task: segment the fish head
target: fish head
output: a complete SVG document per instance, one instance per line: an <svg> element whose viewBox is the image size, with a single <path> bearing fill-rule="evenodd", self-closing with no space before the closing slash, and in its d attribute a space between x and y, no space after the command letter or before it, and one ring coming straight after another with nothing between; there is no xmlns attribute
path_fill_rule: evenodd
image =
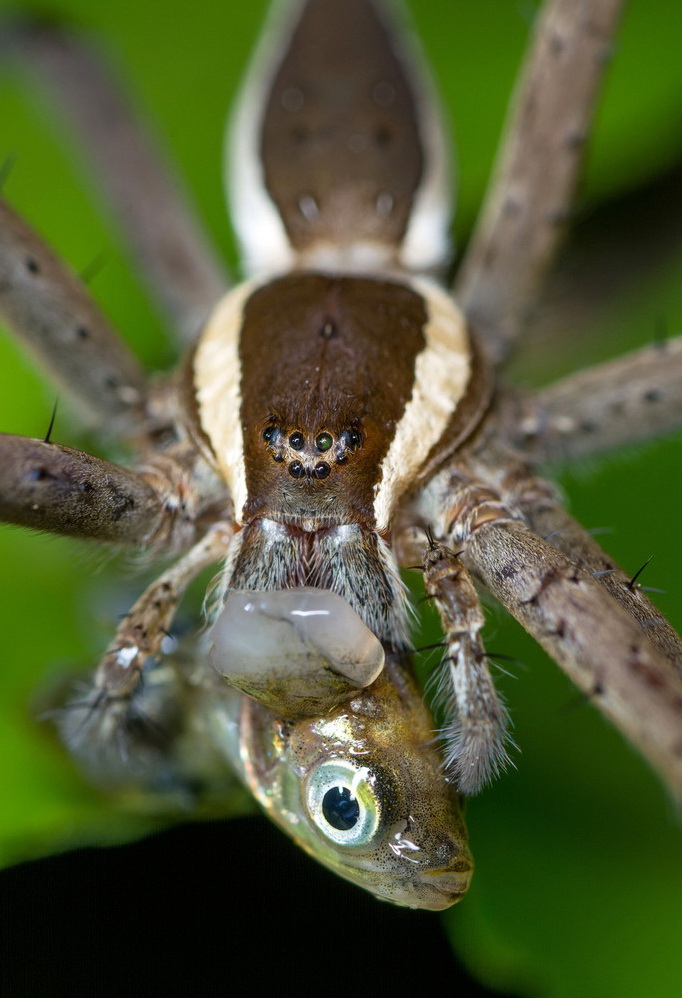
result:
<svg viewBox="0 0 682 998"><path fill-rule="evenodd" d="M444 772L430 713L409 673L395 667L385 669L373 685L322 717L285 721L254 700L244 698L240 717L241 760L244 779L269 816L307 852L338 875L370 891L374 896L403 906L435 910L444 909L461 899L468 887L473 868L460 799Z"/></svg>

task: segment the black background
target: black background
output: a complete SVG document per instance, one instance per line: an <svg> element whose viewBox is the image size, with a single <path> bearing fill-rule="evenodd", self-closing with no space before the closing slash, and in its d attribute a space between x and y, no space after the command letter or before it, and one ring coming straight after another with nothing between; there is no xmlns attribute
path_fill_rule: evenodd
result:
<svg viewBox="0 0 682 998"><path fill-rule="evenodd" d="M491 994L465 976L450 949L437 914L401 909L379 901L319 868L260 817L181 827L127 846L82 850L8 869L0 875L0 976L6 997L187 993L203 995L262 993L336 996L424 993L445 988L447 994L476 998Z"/></svg>

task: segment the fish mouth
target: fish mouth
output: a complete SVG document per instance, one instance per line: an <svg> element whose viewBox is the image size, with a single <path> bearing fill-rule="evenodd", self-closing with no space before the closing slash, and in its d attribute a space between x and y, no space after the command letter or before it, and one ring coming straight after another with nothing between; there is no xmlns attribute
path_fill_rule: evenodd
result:
<svg viewBox="0 0 682 998"><path fill-rule="evenodd" d="M394 893L376 894L378 898L400 906L415 909L438 911L447 909L462 899L468 889L473 872L471 868L463 871L436 871L423 873L416 880L402 888L398 888Z"/></svg>
<svg viewBox="0 0 682 998"><path fill-rule="evenodd" d="M469 870L455 872L451 871L430 872L423 874L419 883L428 890L423 903L418 906L432 910L442 910L450 907L462 899L468 890L473 870Z"/></svg>

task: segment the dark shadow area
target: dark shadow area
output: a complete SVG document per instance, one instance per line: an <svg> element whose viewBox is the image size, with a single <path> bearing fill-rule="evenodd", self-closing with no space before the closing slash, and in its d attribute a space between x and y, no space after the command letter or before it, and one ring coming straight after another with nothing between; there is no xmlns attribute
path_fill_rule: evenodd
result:
<svg viewBox="0 0 682 998"><path fill-rule="evenodd" d="M468 978L452 954L437 914L404 910L377 901L318 867L263 819L254 817L223 823L183 826L129 846L71 853L5 870L0 876L0 979L7 998L91 995L95 998L129 994L243 995L251 992L331 998L441 990L461 998L483 998L491 993Z"/></svg>

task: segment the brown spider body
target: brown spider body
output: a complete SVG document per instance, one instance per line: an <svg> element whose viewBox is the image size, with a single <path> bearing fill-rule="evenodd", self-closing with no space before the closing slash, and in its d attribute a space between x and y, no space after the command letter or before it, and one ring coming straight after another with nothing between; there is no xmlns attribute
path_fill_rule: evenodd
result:
<svg viewBox="0 0 682 998"><path fill-rule="evenodd" d="M386 534L399 500L429 462L433 464L463 435L480 405L480 396L472 398L471 355L462 318L436 287L429 290L432 302L403 283L305 273L272 281L246 294L240 287L219 306L193 355L198 418L234 500L236 520L242 525L230 585L237 589L274 588L313 584L341 592L389 646L404 646L407 630L403 601L396 592L396 568L378 534ZM276 522L286 534L280 557L267 542L268 525ZM375 588L386 596L368 601L361 595ZM237 378L230 361L240 364ZM423 372L415 386L414 370Z"/></svg>
<svg viewBox="0 0 682 998"><path fill-rule="evenodd" d="M313 584L341 594L381 641L398 677L408 645L406 602L396 568L423 564L426 587L441 613L447 636L448 768L463 792L475 792L505 761L506 715L492 685L480 634L484 622L473 579L490 590L647 754L673 787L679 788L679 638L559 507L553 490L535 475L554 440L576 441L557 398L528 399L492 389L492 376L556 243L557 205L544 203L545 185L530 185L528 236L504 230L521 210L494 211L496 199L458 277L459 309L431 277L447 262L448 186L443 137L425 81L372 4L356 0L314 0L266 73L260 64L237 114L232 201L252 280L232 290L215 307L179 376L152 389L77 289L70 292L59 266L7 210L3 230L15 262L3 301L4 313L64 381L99 422L114 426L137 447L138 465L130 472L47 442L7 438L2 516L23 525L183 555L137 601L96 673L93 693L66 733L74 749L92 754L93 739L125 737L143 672L155 660L184 588L202 568L226 559L218 590L277 590ZM186 299L180 326L217 299L222 278L200 260L196 302L181 279L173 290ZM576 45L606 47L614 12L607 3L588 41L574 24L555 54ZM569 199L576 168L572 162L546 185L549 201ZM488 290L498 262L490 244L503 247L509 276L497 273L499 298ZM47 338L41 332L48 310L61 317ZM659 396L668 390L660 364L652 376ZM298 721L285 690L280 717ZM355 38L357 74L344 61ZM585 106L596 82L585 71ZM519 183L507 177L508 208ZM589 401L576 390L568 398L579 406ZM161 283L173 286L173 260ZM544 229L538 217L556 219ZM643 709L632 706L645 692Z"/></svg>

